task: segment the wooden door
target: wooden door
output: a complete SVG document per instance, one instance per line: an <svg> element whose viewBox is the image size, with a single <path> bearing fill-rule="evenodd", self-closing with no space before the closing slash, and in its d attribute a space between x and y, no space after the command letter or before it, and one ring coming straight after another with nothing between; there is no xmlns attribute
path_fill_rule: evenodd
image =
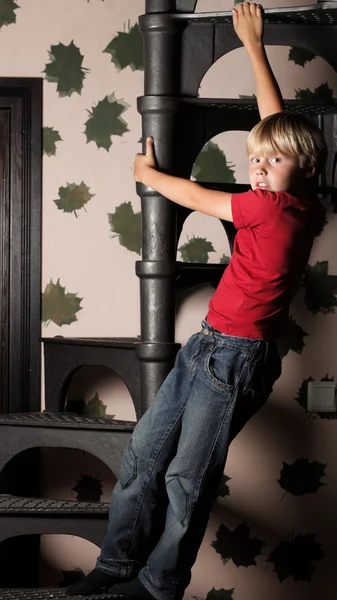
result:
<svg viewBox="0 0 337 600"><path fill-rule="evenodd" d="M23 412L40 410L40 376L41 252L41 174L42 94L42 80L33 78L0 78L0 412Z"/></svg>

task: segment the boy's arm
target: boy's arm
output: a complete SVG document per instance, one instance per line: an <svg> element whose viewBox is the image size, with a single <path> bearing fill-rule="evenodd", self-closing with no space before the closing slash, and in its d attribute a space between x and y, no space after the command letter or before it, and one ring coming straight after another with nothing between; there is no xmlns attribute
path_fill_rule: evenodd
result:
<svg viewBox="0 0 337 600"><path fill-rule="evenodd" d="M275 113L284 111L284 104L280 90L269 63L265 50L263 42L263 14L262 7L254 3L244 2L233 8L233 22L234 28L238 36L243 43L251 62L255 77L256 87L257 102L261 119Z"/></svg>
<svg viewBox="0 0 337 600"><path fill-rule="evenodd" d="M231 205L231 200L232 194L229 193L206 189L194 182L186 179L165 174L157 170L154 154L153 144L153 140L150 136L146 141L146 154L137 154L134 165L134 180L154 189L159 193L170 200L189 209L198 211L228 221L233 221Z"/></svg>

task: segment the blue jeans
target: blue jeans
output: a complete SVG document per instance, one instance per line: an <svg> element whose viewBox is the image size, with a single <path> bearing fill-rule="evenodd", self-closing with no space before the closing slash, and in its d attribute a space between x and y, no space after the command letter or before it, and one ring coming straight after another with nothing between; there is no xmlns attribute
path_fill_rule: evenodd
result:
<svg viewBox="0 0 337 600"><path fill-rule="evenodd" d="M275 343L224 335L217 332L204 321L200 332L193 335L177 355L174 367L162 385L153 404L139 421L124 454L120 476L112 495L108 530L96 568L123 580L138 576L146 588L157 600L180 600L190 580L191 569L202 541L218 486L222 476L230 442L254 413L264 404L271 392L273 384L281 372L281 363Z"/></svg>

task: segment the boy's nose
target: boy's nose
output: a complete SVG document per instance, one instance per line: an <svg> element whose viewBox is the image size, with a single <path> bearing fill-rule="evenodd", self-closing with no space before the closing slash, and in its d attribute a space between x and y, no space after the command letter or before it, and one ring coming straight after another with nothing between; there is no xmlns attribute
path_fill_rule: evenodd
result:
<svg viewBox="0 0 337 600"><path fill-rule="evenodd" d="M260 174L265 175L267 173L266 168L260 165L259 165L256 170L256 172L259 176Z"/></svg>

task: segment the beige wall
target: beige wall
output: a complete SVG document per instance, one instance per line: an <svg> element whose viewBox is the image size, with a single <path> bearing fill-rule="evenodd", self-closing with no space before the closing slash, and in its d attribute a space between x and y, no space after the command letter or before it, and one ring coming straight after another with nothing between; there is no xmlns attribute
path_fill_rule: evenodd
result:
<svg viewBox="0 0 337 600"><path fill-rule="evenodd" d="M16 22L0 28L0 71L2 76L42 77L50 59L48 53L53 45L74 43L84 57L85 79L81 90L63 98L58 95L56 82L44 80L44 126L56 129L62 139L56 143L56 154L43 157L43 290L46 303L46 286L59 280L66 294L76 294L61 312L61 322L73 319L72 323L58 325L53 320L43 325L43 336L134 336L139 334L139 286L133 267L139 256L122 245L118 237L112 238L107 215L126 202L131 202L134 213L139 212L140 206L132 178L132 165L135 152L140 149L141 121L136 109L136 97L142 94L143 72L127 66L120 71L103 49L124 29L134 25L144 8L143 0L30 0L17 0ZM320 284L331 283L330 312L313 315L304 303L304 291L299 292L291 308L294 317L307 334L302 355L290 350L283 362L283 373L268 404L232 445L226 469L230 495L219 500L211 518L186 597L205 598L212 588L227 590L221 597L237 600L306 600L319 596L331 600L337 590L334 574L336 556L334 511L337 493L337 463L335 459L336 421L307 415L295 398L304 379L334 376L337 370L335 346L337 324L333 306L335 286L326 276ZM48 451L44 455L45 496L57 498L76 498L74 487L83 474L102 480L103 499L108 500L114 481L107 468L89 456L81 453ZM289 47L268 48L268 54L286 98L295 98L295 90L308 88L312 91L326 81L336 97L337 74L318 57L302 67L288 60ZM199 95L213 97L235 97L254 94L253 77L244 51L240 48L218 61L203 80ZM86 571L94 566L97 548L76 538L49 536L43 542L44 584L59 582L64 571L80 568ZM130 398L122 383L111 373L89 370L78 374L70 393L71 398L84 398L88 403L97 393L108 414L134 419L134 412ZM290 575L281 584L268 557L281 540L313 533L315 543L322 544L325 557L318 560L311 554L308 539L297 555L308 553L315 570L309 582L297 581ZM103 98L113 93L119 102L127 105L122 115L128 129L122 136L114 135L108 151L87 140L84 132L89 113ZM251 537L263 540L264 544L256 559L256 566L236 566L231 559L225 564L211 545L221 524L233 530L242 522L248 523ZM278 481L284 463L291 465L302 458L325 465L325 475L319 479L324 485L316 492L296 497L282 489ZM193 235L212 242L215 252L210 253L209 262L217 262L229 251L220 222L194 213L186 222L179 245L185 244ZM182 301L177 318L177 341L184 343L204 316L213 289L205 287ZM213 140L224 153L238 182L246 182L245 132L229 132ZM335 249L336 215L329 209L327 226L316 242L310 262L328 261L328 276L337 274L337 261ZM61 211L53 201L59 199L59 188L83 182L94 196L76 214ZM231 1L200 0L198 10L218 10L231 7ZM270 0L269 6L283 3Z"/></svg>

